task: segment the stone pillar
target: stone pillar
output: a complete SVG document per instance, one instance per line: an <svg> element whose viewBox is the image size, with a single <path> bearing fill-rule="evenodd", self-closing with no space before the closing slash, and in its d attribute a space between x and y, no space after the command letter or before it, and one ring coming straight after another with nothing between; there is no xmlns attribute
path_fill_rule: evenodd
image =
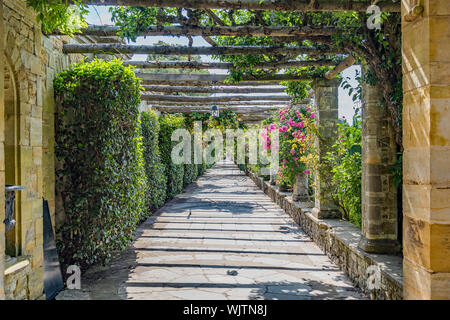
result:
<svg viewBox="0 0 450 320"><path fill-rule="evenodd" d="M320 127L321 139L316 141L316 145L319 155L319 161L330 149L337 137L338 107L338 88L341 80L336 79L330 80L320 79L313 82L313 88L315 92L316 121ZM315 207L312 211L314 216L321 219L328 218L340 218L341 215L333 200L331 191L327 184L329 180L324 173L329 170L323 167L322 174L320 172L316 174L315 203Z"/></svg>
<svg viewBox="0 0 450 320"><path fill-rule="evenodd" d="M4 281L5 259L5 227L3 222L5 218L5 173L4 169L5 165L4 152L4 130L5 126L4 119L4 67L5 69L4 60L4 48L5 36L3 19L3 1L0 0L0 71L0 300L4 300Z"/></svg>
<svg viewBox="0 0 450 320"><path fill-rule="evenodd" d="M304 173L300 173L296 175L296 179L295 183L293 187L293 196L292 194L293 201L300 201L305 202L309 200L308 189L308 175Z"/></svg>
<svg viewBox="0 0 450 320"><path fill-rule="evenodd" d="M403 184L403 205L404 217L403 221L404 285L404 299L450 299L450 75L450 2L442 0L421 0L424 8L423 14L409 23L405 18L417 1L402 0L402 39L404 103L403 108L403 142L404 148L403 165L404 169Z"/></svg>
<svg viewBox="0 0 450 320"><path fill-rule="evenodd" d="M362 126L362 236L359 247L367 252L376 253L393 253L399 251L400 246L397 240L398 233L397 212L397 188L394 184L392 170L396 163L396 156L397 148L394 131L390 123L386 108L379 106L383 98L379 86L373 86L363 83Z"/></svg>

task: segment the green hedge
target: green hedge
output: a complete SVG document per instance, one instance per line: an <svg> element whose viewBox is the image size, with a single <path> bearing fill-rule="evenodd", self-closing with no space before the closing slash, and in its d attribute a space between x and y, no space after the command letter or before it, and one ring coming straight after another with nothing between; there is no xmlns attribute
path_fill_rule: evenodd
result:
<svg viewBox="0 0 450 320"><path fill-rule="evenodd" d="M176 143L171 141L172 134L175 130L180 129L185 127L185 119L183 116L170 114L164 114L159 118L160 132L159 140L162 160L165 166L165 174L167 178L167 197L172 198L176 195L182 192L184 181L184 164L178 165L173 164L171 158L171 152Z"/></svg>
<svg viewBox="0 0 450 320"><path fill-rule="evenodd" d="M141 132L143 139L143 152L144 156L148 190L147 191L147 207L149 212L153 212L164 205L167 195L167 177L165 174L165 165L161 160L161 155L159 147L159 133L160 129L158 117L156 111L150 110L150 111L141 113Z"/></svg>
<svg viewBox="0 0 450 320"><path fill-rule="evenodd" d="M129 244L138 223L146 214L145 205L146 182L142 151L142 143L139 131L140 80L136 78L132 69L124 67L118 59L110 62L96 60L89 63L71 65L69 69L59 74L54 83L55 93L58 103L56 118L56 136L55 153L58 160L57 179L57 192L62 196L65 222L59 231L60 237L58 245L63 264L77 263L83 267L96 263L106 263L116 251L124 249Z"/></svg>

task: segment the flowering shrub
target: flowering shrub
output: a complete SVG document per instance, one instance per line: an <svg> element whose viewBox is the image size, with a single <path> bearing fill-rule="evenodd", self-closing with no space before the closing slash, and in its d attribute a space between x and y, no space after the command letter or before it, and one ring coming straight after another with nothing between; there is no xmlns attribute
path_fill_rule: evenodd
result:
<svg viewBox="0 0 450 320"><path fill-rule="evenodd" d="M300 173L310 174L308 163L311 161L314 139L314 135L317 131L314 119L315 115L311 107L302 107L300 108L288 106L280 110L277 121L267 126L266 129L269 133L275 130L279 130L280 168L278 175L281 184L288 185L293 185L295 181L295 176Z"/></svg>

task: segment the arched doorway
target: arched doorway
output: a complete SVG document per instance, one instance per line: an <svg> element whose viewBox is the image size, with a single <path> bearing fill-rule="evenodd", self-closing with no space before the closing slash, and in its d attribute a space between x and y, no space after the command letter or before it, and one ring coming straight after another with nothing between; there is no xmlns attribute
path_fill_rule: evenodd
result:
<svg viewBox="0 0 450 320"><path fill-rule="evenodd" d="M14 76L12 65L8 57L4 55L2 59L6 62L4 68L4 148L5 170L5 185L20 185L20 180L19 136L20 122L19 103L17 87L17 83ZM16 198L14 212L14 218L16 222L14 227L6 233L6 240L5 245L7 260L11 259L20 255L20 228L21 224L20 213L20 193L16 193Z"/></svg>

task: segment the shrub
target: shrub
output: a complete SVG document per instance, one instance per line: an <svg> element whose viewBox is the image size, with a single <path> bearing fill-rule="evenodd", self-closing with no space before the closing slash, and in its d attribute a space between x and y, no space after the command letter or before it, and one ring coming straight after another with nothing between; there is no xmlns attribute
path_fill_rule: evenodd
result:
<svg viewBox="0 0 450 320"><path fill-rule="evenodd" d="M61 72L54 81L55 93L58 104L56 119L56 134L55 153L58 160L57 171L57 191L62 198L65 221L59 231L58 247L63 264L79 264L84 268L95 263L106 263L116 251L124 249L132 239L137 223L145 213L145 205L144 196L146 183L139 131L140 80L136 78L132 69L124 67L118 59L110 62L96 60L92 62L72 65L68 70Z"/></svg>
<svg viewBox="0 0 450 320"><path fill-rule="evenodd" d="M171 141L172 134L176 129L184 128L185 120L183 116L170 114L164 114L159 118L160 128L160 133L159 140L162 159L165 166L165 174L167 178L167 195L169 199L182 192L184 180L184 164L178 165L172 163L171 156L171 152L176 143Z"/></svg>
<svg viewBox="0 0 450 320"><path fill-rule="evenodd" d="M362 168L361 145L361 122L358 116L354 116L353 124L349 125L346 121L341 121L338 125L338 132L339 136L333 147L332 151L327 154L325 161L331 169L331 184L335 201L343 214L343 218L360 227L361 227L361 186Z"/></svg>
<svg viewBox="0 0 450 320"><path fill-rule="evenodd" d="M157 113L153 110L141 113L141 132L143 139L143 152L145 163L145 168L147 180L147 207L150 212L154 211L161 207L165 202L167 194L167 177L165 174L165 166L161 159L161 155L159 147L159 134L160 128Z"/></svg>

